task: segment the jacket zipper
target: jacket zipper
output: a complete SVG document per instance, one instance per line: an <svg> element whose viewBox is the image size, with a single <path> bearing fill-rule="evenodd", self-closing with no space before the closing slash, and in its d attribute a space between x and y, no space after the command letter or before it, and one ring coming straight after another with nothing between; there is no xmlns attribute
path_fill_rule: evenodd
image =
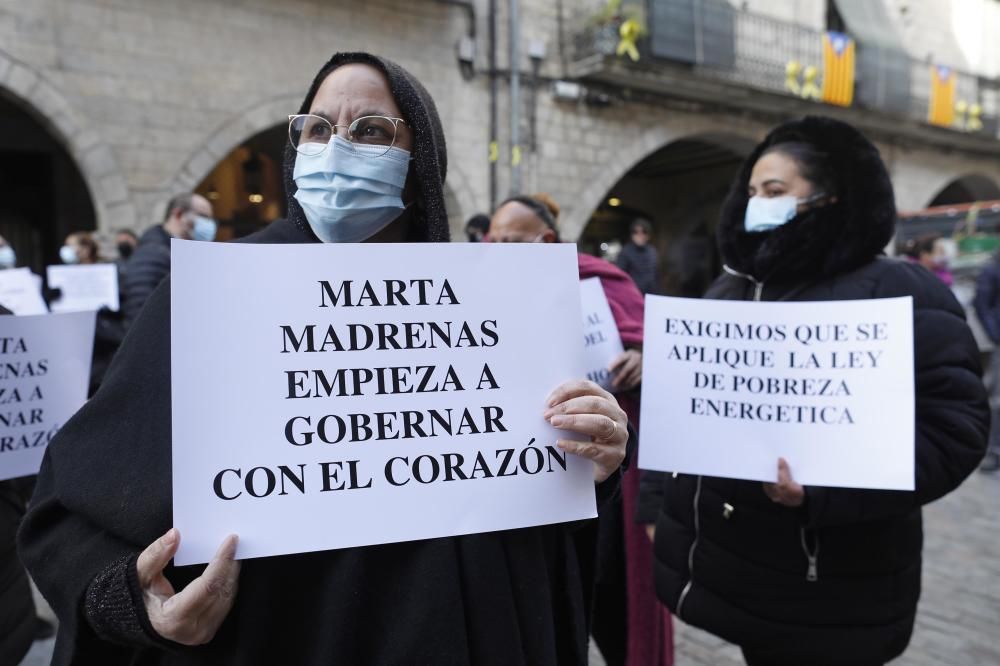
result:
<svg viewBox="0 0 1000 666"><path fill-rule="evenodd" d="M694 554L699 541L700 533L699 502L703 477L698 476L697 481L696 490L693 503L694 513L695 536L689 551L688 557L689 573L689 579L682 591L679 598L677 606L677 616L683 619L682 612L684 604L692 586L693 582Z"/></svg>
<svg viewBox="0 0 1000 666"><path fill-rule="evenodd" d="M727 265L723 265L723 270L729 275L747 280L753 284L754 288L754 294L753 301L758 302L762 300L762 295L764 287L764 281L758 280L754 277L748 274L742 273L733 269Z"/></svg>
<svg viewBox="0 0 1000 666"><path fill-rule="evenodd" d="M682 590L678 600L676 615L683 620L682 612L684 604L693 584L694 562L694 557L700 536L699 503L703 477L699 476L697 480L696 490L693 503L695 531L695 536L688 553L689 579ZM752 276L738 272L726 265L723 266L724 271L733 276L749 280L754 286L754 301L761 301L764 283L757 280Z"/></svg>
<svg viewBox="0 0 1000 666"><path fill-rule="evenodd" d="M809 549L806 537L806 528L802 527L800 531L800 541L808 562L806 577L807 582L818 582L818 557L820 545L818 533L812 532L814 544L814 550ZM765 282L757 279L749 274L742 273L733 269L727 265L723 265L724 271L729 275L747 280L754 286L754 296L753 300L757 302L761 301ZM696 526L697 524L697 511L696 513Z"/></svg>
<svg viewBox="0 0 1000 666"><path fill-rule="evenodd" d="M677 616L683 620L682 612L684 604L693 584L694 556L700 536L699 503L702 481L703 477L698 476L694 502L695 537L688 554L689 580L680 593L677 608ZM753 300L757 302L761 301L765 283L748 274L738 272L727 265L723 265L724 271L732 276L745 279L752 283L754 287L754 295ZM816 576L815 563L815 558L811 557L809 575ZM816 578L809 578L810 581Z"/></svg>
<svg viewBox="0 0 1000 666"><path fill-rule="evenodd" d="M813 531L814 546L813 551L809 549L806 537L806 532L807 528L804 527L800 529L800 539L803 550L807 558L808 564L806 580L810 582L814 582L818 581L818 557L820 546L818 534Z"/></svg>

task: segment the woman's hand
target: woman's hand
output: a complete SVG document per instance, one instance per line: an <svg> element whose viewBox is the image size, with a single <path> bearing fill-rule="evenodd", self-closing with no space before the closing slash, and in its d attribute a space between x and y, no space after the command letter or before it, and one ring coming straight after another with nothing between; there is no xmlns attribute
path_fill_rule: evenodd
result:
<svg viewBox="0 0 1000 666"><path fill-rule="evenodd" d="M802 506L805 498L805 492L803 487L793 480L788 463L784 458L779 458L778 463L778 483L763 483L763 489L766 495L774 502L790 508L796 508Z"/></svg>
<svg viewBox="0 0 1000 666"><path fill-rule="evenodd" d="M237 591L240 563L234 560L237 538L232 534L225 539L205 571L179 592L175 592L173 587L163 574L163 570L176 553L180 539L179 530L172 528L140 554L137 561L138 580L142 590L147 614L154 629L163 638L186 645L198 645L210 642L233 605Z"/></svg>
<svg viewBox="0 0 1000 666"><path fill-rule="evenodd" d="M568 452L590 459L594 465L594 477L597 482L603 481L616 471L625 458L628 435L626 415L612 395L593 382L580 380L563 383L549 395L544 417L553 427L587 436L589 441L561 439L556 442L558 447Z"/></svg>
<svg viewBox="0 0 1000 666"><path fill-rule="evenodd" d="M642 352L636 349L628 349L613 360L607 369L613 374L612 387L617 391L626 391L634 389L642 382Z"/></svg>

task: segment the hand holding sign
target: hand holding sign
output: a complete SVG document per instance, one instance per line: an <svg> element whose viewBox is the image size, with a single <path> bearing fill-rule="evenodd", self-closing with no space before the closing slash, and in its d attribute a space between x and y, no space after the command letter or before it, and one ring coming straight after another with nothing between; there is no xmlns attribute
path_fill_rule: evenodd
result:
<svg viewBox="0 0 1000 666"><path fill-rule="evenodd" d="M613 377L611 384L616 391L627 391L638 387L642 379L642 353L635 349L629 349L620 354L610 365L608 369Z"/></svg>
<svg viewBox="0 0 1000 666"><path fill-rule="evenodd" d="M626 415L612 395L591 381L575 381L562 384L549 396L547 409L543 417L554 427L590 437L590 442L560 439L556 445L561 449L589 459L593 462L595 481L601 482L608 478L622 463L625 457L628 435Z"/></svg>
<svg viewBox="0 0 1000 666"><path fill-rule="evenodd" d="M138 581L143 591L144 604L152 627L163 638L185 645L200 645L210 642L233 606L237 590L240 563L234 560L238 537L231 535L226 538L204 572L178 593L163 574L163 570L176 553L180 540L179 530L172 528L140 554L136 564Z"/></svg>
<svg viewBox="0 0 1000 666"><path fill-rule="evenodd" d="M792 508L802 507L805 497L804 488L793 479L787 461L783 458L778 459L778 483L763 483L763 492L774 502Z"/></svg>

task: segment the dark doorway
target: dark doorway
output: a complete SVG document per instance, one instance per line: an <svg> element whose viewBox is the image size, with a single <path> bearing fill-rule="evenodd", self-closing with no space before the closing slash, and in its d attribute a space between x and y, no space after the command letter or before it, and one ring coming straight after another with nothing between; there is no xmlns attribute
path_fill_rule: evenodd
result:
<svg viewBox="0 0 1000 666"><path fill-rule="evenodd" d="M287 125L282 124L258 133L233 150L204 178L195 191L209 199L212 203L219 226L217 240L225 240L241 237L254 232L274 220L284 216L287 209L282 172L284 149L287 142Z"/></svg>
<svg viewBox="0 0 1000 666"><path fill-rule="evenodd" d="M0 233L15 250L18 266L27 266L37 274L44 274L44 266L58 262L58 251L67 235L75 231L95 230L96 219L92 201L83 177L66 150L40 119L16 102L5 97L0 90Z"/></svg>
<svg viewBox="0 0 1000 666"><path fill-rule="evenodd" d="M978 201L990 201L1000 199L1000 187L990 178L976 174L970 174L954 180L944 188L929 202L928 207L968 203Z"/></svg>
<svg viewBox="0 0 1000 666"><path fill-rule="evenodd" d="M715 229L720 207L744 157L752 147L752 143L736 137L699 137L676 141L654 152L635 165L606 195L602 203L593 213L578 242L579 250L613 261L629 238L629 226L637 216L651 221L653 229L651 241L658 250L660 280L659 293L695 297L700 297L721 269L715 238Z"/></svg>

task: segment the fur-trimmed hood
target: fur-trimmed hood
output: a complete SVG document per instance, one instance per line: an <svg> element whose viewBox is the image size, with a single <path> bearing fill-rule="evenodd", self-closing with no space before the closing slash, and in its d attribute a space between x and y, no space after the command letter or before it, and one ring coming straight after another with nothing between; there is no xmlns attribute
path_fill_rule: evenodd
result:
<svg viewBox="0 0 1000 666"><path fill-rule="evenodd" d="M762 281L789 281L828 278L847 272L868 263L882 252L894 233L896 214L892 184L887 170L875 146L851 125L826 117L810 116L778 126L757 146L744 163L723 205L718 231L719 248L726 266ZM765 150L774 145L788 142L807 142L829 157L836 180L837 202L807 211L781 227L769 232L747 233L743 226L748 197L748 184L752 169Z"/></svg>

